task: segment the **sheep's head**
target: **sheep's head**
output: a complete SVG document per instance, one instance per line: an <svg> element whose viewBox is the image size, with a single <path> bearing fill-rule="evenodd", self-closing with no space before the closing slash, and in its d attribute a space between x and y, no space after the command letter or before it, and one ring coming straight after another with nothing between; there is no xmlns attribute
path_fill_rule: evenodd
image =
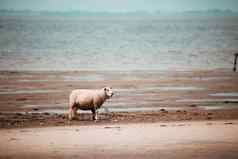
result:
<svg viewBox="0 0 238 159"><path fill-rule="evenodd" d="M112 97L114 94L111 87L105 87L103 88L106 96L108 98Z"/></svg>

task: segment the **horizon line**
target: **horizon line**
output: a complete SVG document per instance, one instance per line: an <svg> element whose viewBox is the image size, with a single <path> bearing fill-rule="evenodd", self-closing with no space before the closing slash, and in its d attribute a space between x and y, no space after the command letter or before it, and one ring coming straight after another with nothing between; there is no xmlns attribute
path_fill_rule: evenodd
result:
<svg viewBox="0 0 238 159"><path fill-rule="evenodd" d="M234 13L238 13L238 11L230 9L220 9L216 8L208 9L193 9L180 11L162 10L156 10L152 11L144 10L139 10L121 11L116 11L98 10L85 10L77 9L59 10L53 10L41 9L37 10L31 9L12 9L14 8L6 9L2 9L4 8L0 9L1 12L5 11L10 12L58 12L62 13L67 12L77 12L100 13L135 13L159 13L157 12L164 13L184 13L201 12L213 12Z"/></svg>

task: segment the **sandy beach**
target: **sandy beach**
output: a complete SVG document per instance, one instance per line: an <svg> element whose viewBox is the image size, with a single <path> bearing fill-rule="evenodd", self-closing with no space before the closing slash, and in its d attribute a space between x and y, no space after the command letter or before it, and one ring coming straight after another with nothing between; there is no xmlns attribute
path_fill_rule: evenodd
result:
<svg viewBox="0 0 238 159"><path fill-rule="evenodd" d="M121 72L105 71L69 71L65 72L55 71L28 71L18 72L2 71L0 77L0 143L0 158L124 158L211 158L215 159L226 158L237 158L238 140L237 136L238 130L238 106L238 78L237 73L225 70L214 70L212 71L172 71L168 72L144 71ZM115 96L104 104L100 110L98 122L92 121L90 112L79 111L79 119L74 121L68 121L67 117L68 101L68 96L71 90L77 88L100 88L107 85L112 86L115 92Z"/></svg>
<svg viewBox="0 0 238 159"><path fill-rule="evenodd" d="M0 159L65 158L84 158L88 159L99 158L126 158L199 159L238 159L238 74L234 69L237 61L238 39L238 9L235 1L228 3L223 0L216 2L198 2L183 0L165 2L150 0L111 1L107 0L93 1L65 1L60 2L51 0L39 2L23 0L16 3L15 0L3 0L0 4L0 150ZM73 89L100 89L110 86L115 94L103 104L99 111L97 121L93 121L91 111L78 110L77 120L68 120L69 96Z"/></svg>
<svg viewBox="0 0 238 159"><path fill-rule="evenodd" d="M238 120L230 120L226 121L215 121L209 122L205 121L195 122L171 122L149 123L125 124L108 124L89 126L76 126L58 127L36 128L15 129L7 130L0 130L1 135L0 158L85 158L89 159L94 158L179 158L184 159L189 158L218 159L227 158L234 159L238 157L237 148L238 150L238 129Z"/></svg>

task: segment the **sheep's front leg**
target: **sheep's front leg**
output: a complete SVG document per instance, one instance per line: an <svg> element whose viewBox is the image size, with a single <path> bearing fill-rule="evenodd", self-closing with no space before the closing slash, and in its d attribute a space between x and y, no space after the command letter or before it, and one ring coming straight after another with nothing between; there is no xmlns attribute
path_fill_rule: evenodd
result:
<svg viewBox="0 0 238 159"><path fill-rule="evenodd" d="M93 115L92 118L94 121L97 121L98 117L97 116L97 112L96 108L92 108L94 109L91 109Z"/></svg>

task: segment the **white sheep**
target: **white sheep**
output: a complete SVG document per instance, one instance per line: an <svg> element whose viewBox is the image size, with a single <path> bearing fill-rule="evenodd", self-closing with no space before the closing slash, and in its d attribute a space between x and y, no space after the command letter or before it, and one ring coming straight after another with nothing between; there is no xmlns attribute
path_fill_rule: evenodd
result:
<svg viewBox="0 0 238 159"><path fill-rule="evenodd" d="M95 90L83 89L77 89L72 91L69 97L69 120L71 120L75 118L77 114L77 110L79 109L84 110L91 110L93 115L93 120L97 120L97 109L99 109L106 100L113 96L114 93L113 92L111 87L103 87L105 88Z"/></svg>

